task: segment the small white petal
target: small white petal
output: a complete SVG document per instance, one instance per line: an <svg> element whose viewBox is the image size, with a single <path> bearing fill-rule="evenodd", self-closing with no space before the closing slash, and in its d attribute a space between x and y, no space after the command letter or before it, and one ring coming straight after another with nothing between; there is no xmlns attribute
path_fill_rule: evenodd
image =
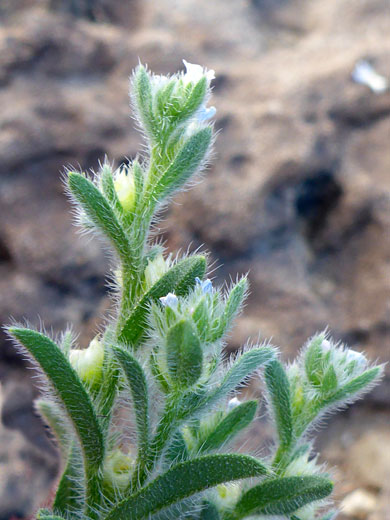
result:
<svg viewBox="0 0 390 520"><path fill-rule="evenodd" d="M359 60L356 64L354 69L352 73L352 79L356 82L364 85L370 88L373 92L377 93L381 93L385 91L389 88L389 84L387 79L383 76L377 73L373 67L368 61L364 60Z"/></svg>
<svg viewBox="0 0 390 520"><path fill-rule="evenodd" d="M173 308L177 307L178 303L178 299L176 295L172 293L168 293L165 297L161 297L159 298L161 302L163 305L168 307Z"/></svg>
<svg viewBox="0 0 390 520"><path fill-rule="evenodd" d="M241 402L237 397L233 397L235 398L230 399L227 406L229 412L230 411L232 410L241 404Z"/></svg>
<svg viewBox="0 0 390 520"><path fill-rule="evenodd" d="M361 353L351 349L348 349L347 354L347 362L356 362L358 366L362 366L366 364L367 362L366 357Z"/></svg>
<svg viewBox="0 0 390 520"><path fill-rule="evenodd" d="M324 352L328 352L331 348L331 343L326 339L324 339L321 344L321 348Z"/></svg>
<svg viewBox="0 0 390 520"><path fill-rule="evenodd" d="M196 64L192 64L183 59L183 62L186 68L186 72L183 76L183 80L185 84L192 83L190 82L196 83L201 80L204 75L209 83L215 78L215 74L214 70L209 70L205 69L200 65Z"/></svg>

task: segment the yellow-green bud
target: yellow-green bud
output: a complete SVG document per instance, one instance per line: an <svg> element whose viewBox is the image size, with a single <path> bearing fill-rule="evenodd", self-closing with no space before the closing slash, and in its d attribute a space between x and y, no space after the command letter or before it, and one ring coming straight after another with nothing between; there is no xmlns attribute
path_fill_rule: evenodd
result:
<svg viewBox="0 0 390 520"><path fill-rule="evenodd" d="M158 254L153 260L149 260L147 266L145 270L145 280L148 288L154 285L167 271L169 267L169 263L164 259L162 254Z"/></svg>
<svg viewBox="0 0 390 520"><path fill-rule="evenodd" d="M134 466L134 460L128 455L118 449L108 454L103 467L103 481L106 486L113 490L125 491L128 486L131 472Z"/></svg>
<svg viewBox="0 0 390 520"><path fill-rule="evenodd" d="M219 484L216 489L215 500L215 504L219 510L233 509L240 497L241 493L241 489L239 485L235 483Z"/></svg>
<svg viewBox="0 0 390 520"><path fill-rule="evenodd" d="M125 212L129 212L133 209L135 201L135 185L133 176L131 172L125 171L123 169L116 173L114 180L114 186L120 203Z"/></svg>
<svg viewBox="0 0 390 520"><path fill-rule="evenodd" d="M86 383L93 385L99 383L101 379L104 359L104 348L101 342L100 342L96 336L91 342L88 348L83 350L77 349L72 349L69 353L69 360L72 366L76 371L81 379Z"/></svg>

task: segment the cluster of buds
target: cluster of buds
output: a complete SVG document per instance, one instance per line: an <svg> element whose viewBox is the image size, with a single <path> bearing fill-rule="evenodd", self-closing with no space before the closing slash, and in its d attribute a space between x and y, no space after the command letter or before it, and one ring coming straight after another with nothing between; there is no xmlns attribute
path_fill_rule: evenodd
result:
<svg viewBox="0 0 390 520"><path fill-rule="evenodd" d="M151 307L151 328L154 332L153 341L158 345L153 354L155 366L159 373L164 374L168 387L188 387L198 382L206 382L214 371L221 356L221 339L227 332L233 319L240 308L247 291L247 281L244 277L236 283L226 295L215 289L210 279L201 280L197 277L194 289L185 297L181 297L171 292L159 299L159 303L154 303Z"/></svg>

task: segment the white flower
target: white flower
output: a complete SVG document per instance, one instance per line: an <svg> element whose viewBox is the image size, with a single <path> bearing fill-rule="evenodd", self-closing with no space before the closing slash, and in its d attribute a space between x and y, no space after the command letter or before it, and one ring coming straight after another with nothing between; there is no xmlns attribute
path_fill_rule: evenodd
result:
<svg viewBox="0 0 390 520"><path fill-rule="evenodd" d="M184 84L192 83L196 83L200 81L204 75L209 83L215 78L215 74L214 70L208 70L204 68L200 65L190 63L183 59L183 62L186 68L186 72L183 76L183 80Z"/></svg>
<svg viewBox="0 0 390 520"><path fill-rule="evenodd" d="M352 73L352 79L356 82L364 85L370 88L373 92L377 93L381 93L385 91L389 88L389 83L387 79L383 76L376 72L372 65L368 61L364 60L359 60L356 64Z"/></svg>
<svg viewBox="0 0 390 520"><path fill-rule="evenodd" d="M172 293L168 293L165 297L160 297L159 299L163 305L171 308L176 308L178 304L178 299L176 295Z"/></svg>
<svg viewBox="0 0 390 520"><path fill-rule="evenodd" d="M331 343L326 339L324 339L321 344L321 348L323 351L324 352L328 352L331 348Z"/></svg>
<svg viewBox="0 0 390 520"><path fill-rule="evenodd" d="M207 279L203 281L198 277L195 278L195 279L197 286L199 286L204 294L212 294L213 292L213 288L212 283L210 279Z"/></svg>
<svg viewBox="0 0 390 520"><path fill-rule="evenodd" d="M233 397L235 398L230 399L227 406L229 412L230 411L231 411L242 403L241 402L237 397Z"/></svg>
<svg viewBox="0 0 390 520"><path fill-rule="evenodd" d="M361 353L351 349L348 349L346 353L347 355L346 359L348 363L353 362L359 367L362 367L366 365L367 361L366 357Z"/></svg>

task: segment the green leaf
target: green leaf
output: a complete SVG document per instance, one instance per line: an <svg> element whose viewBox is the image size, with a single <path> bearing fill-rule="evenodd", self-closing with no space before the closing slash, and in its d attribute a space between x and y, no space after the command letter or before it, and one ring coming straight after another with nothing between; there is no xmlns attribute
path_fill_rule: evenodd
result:
<svg viewBox="0 0 390 520"><path fill-rule="evenodd" d="M198 169L206 157L212 138L212 130L210 126L197 131L184 142L177 154L165 171L157 180L151 194L151 200L158 200L160 201L169 196L176 190L184 186L189 179Z"/></svg>
<svg viewBox="0 0 390 520"><path fill-rule="evenodd" d="M224 335L230 326L234 318L239 311L245 298L246 294L248 290L248 281L246 277L243 277L231 290L228 296L222 316L217 327L213 336L212 341L215 341Z"/></svg>
<svg viewBox="0 0 390 520"><path fill-rule="evenodd" d="M180 462L188 459L189 455L186 443L184 438L181 432L177 431L173 437L171 443L168 447L165 454L165 460L168 466L170 466L174 463Z"/></svg>
<svg viewBox="0 0 390 520"><path fill-rule="evenodd" d="M321 385L321 393L325 395L335 391L337 389L338 383L337 375L333 366L334 365L329 365L324 374L323 379Z"/></svg>
<svg viewBox="0 0 390 520"><path fill-rule="evenodd" d="M113 175L111 167L107 164L104 164L101 173L101 188L104 195L111 205L117 212L118 215L122 215L123 209L121 204L118 198L116 190L114 184Z"/></svg>
<svg viewBox="0 0 390 520"><path fill-rule="evenodd" d="M145 455L148 449L149 443L149 413L148 390L146 378L144 371L137 360L126 351L118 347L113 347L113 351L122 368L131 391L137 427L138 437L138 458L141 460Z"/></svg>
<svg viewBox="0 0 390 520"><path fill-rule="evenodd" d="M141 64L136 70L133 77L132 84L133 99L134 99L136 111L145 131L152 142L158 141L159 133L158 127L157 127L153 111L153 97L150 77L145 68Z"/></svg>
<svg viewBox="0 0 390 520"><path fill-rule="evenodd" d="M301 477L289 477L278 479L268 480L263 482L244 493L238 502L234 511L234 518L240 519L246 516L258 514L273 515L285 515L293 513L298 509L312 502L323 499L329 495L333 489L333 483L326 478L317 476L303 476Z"/></svg>
<svg viewBox="0 0 390 520"><path fill-rule="evenodd" d="M369 390L372 383L380 377L383 369L381 366L377 366L366 371L351 380L330 396L321 400L320 405L321 408L344 401L346 401L357 395L361 395L362 392Z"/></svg>
<svg viewBox="0 0 390 520"><path fill-rule="evenodd" d="M82 466L79 464L82 457L79 447L75 443L71 446L67 461L66 466L58 484L53 505L53 509L57 512L63 514L82 511L84 505L83 494L84 490L82 485L83 481Z"/></svg>
<svg viewBox="0 0 390 520"><path fill-rule="evenodd" d="M132 172L134 177L135 191L135 208L138 208L142 196L144 185L144 173L141 166L137 160L134 160L132 164Z"/></svg>
<svg viewBox="0 0 390 520"><path fill-rule="evenodd" d="M199 517L199 520L220 520L220 516L217 507L213 504L209 502L205 502Z"/></svg>
<svg viewBox="0 0 390 520"><path fill-rule="evenodd" d="M74 172L70 172L68 176L68 183L70 191L90 219L101 232L109 239L123 263L127 266L131 266L131 248L125 233L108 202L95 185L89 180L81 174Z"/></svg>
<svg viewBox="0 0 390 520"><path fill-rule="evenodd" d="M68 455L72 434L69 430L69 427L66 423L63 411L56 402L41 398L36 400L34 403L36 409L50 428L56 439L62 457L66 459Z"/></svg>
<svg viewBox="0 0 390 520"><path fill-rule="evenodd" d="M173 126L176 126L191 118L204 102L207 91L208 83L206 77L202 77L194 86L189 94L186 99L185 104L177 107L171 104L171 110L168 111L169 115L171 115L173 120Z"/></svg>
<svg viewBox="0 0 390 520"><path fill-rule="evenodd" d="M182 320L169 329L166 340L167 365L170 378L175 385L180 388L186 388L193 385L197 382L202 373L203 354L199 338L192 324L189 320Z"/></svg>
<svg viewBox="0 0 390 520"><path fill-rule="evenodd" d="M134 495L124 500L111 510L105 520L116 520L121 517L127 520L140 520L160 511L164 508L194 494L207 489L223 482L264 475L267 471L263 464L250 456L231 454L224 455L209 455L180 463L157 478Z"/></svg>
<svg viewBox="0 0 390 520"><path fill-rule="evenodd" d="M62 517L57 515L52 514L50 511L46 510L40 510L37 515L36 519L39 520L66 520Z"/></svg>
<svg viewBox="0 0 390 520"><path fill-rule="evenodd" d="M178 296L184 296L196 285L195 277L203 278L206 268L206 258L201 255L193 255L180 261L168 270L150 289L142 298L135 307L126 321L119 336L119 340L136 346L139 341L142 337L147 325L147 318L150 303L157 301L161 297L166 296L169 292L173 292Z"/></svg>
<svg viewBox="0 0 390 520"><path fill-rule="evenodd" d="M321 346L324 339L324 335L319 335L312 339L312 340L306 351L304 360L305 364L305 368L308 379L314 386L318 386L321 384L322 372L322 368L323 352Z"/></svg>
<svg viewBox="0 0 390 520"><path fill-rule="evenodd" d="M158 364L158 347L152 351L150 358L150 363L149 363L152 374L159 386L162 391L166 394L171 390L168 383Z"/></svg>
<svg viewBox="0 0 390 520"><path fill-rule="evenodd" d="M171 108L172 93L177 83L175 78L169 81L156 92L155 111L160 118L166 117L169 113Z"/></svg>
<svg viewBox="0 0 390 520"><path fill-rule="evenodd" d="M10 327L8 331L31 355L47 377L57 397L61 400L68 415L73 424L79 438L88 466L96 467L102 462L104 455L104 444L101 429L91 401L77 374L63 354L54 342L44 335L33 330L22 328Z"/></svg>
<svg viewBox="0 0 390 520"><path fill-rule="evenodd" d="M270 399L270 403L278 434L280 446L283 450L288 449L292 442L293 438L293 424L292 417L291 396L289 382L285 371L281 363L275 359L268 364L265 369L265 380Z"/></svg>
<svg viewBox="0 0 390 520"><path fill-rule="evenodd" d="M212 432L206 438L199 447L199 452L204 452L220 448L223 445L229 441L243 429L253 421L257 407L257 401L252 400L244 402L237 406L225 416Z"/></svg>
<svg viewBox="0 0 390 520"><path fill-rule="evenodd" d="M224 398L238 386L244 382L249 376L263 365L269 362L275 355L273 347L263 346L265 347L254 348L239 356L239 357L224 376L220 384L211 391L198 392L190 392L184 396L181 402L181 411L180 413L182 420L197 414L202 410L211 406L215 403Z"/></svg>
<svg viewBox="0 0 390 520"><path fill-rule="evenodd" d="M62 403L79 439L82 451L87 487L86 494L88 511L92 519L97 517L90 508L98 506L100 501L99 480L98 471L104 457L104 443L102 431L92 403L84 387L77 374L56 344L50 339L44 335L35 331L23 328L11 327L7 330L29 353L46 376L56 396Z"/></svg>
<svg viewBox="0 0 390 520"><path fill-rule="evenodd" d="M211 392L209 403L214 402L227 395L250 376L254 372L262 366L270 361L274 357L275 353L272 347L265 346L263 347L253 348L247 352L239 356L235 362L224 376L219 386Z"/></svg>

